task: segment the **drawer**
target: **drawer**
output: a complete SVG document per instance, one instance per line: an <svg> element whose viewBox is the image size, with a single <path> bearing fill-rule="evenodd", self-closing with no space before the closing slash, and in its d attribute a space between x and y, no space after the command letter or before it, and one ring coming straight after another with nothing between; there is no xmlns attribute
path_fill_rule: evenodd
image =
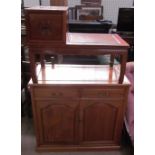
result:
<svg viewBox="0 0 155 155"><path fill-rule="evenodd" d="M85 98L110 98L111 100L111 96L113 98L122 98L124 93L124 90L122 89L111 89L107 88L109 89L83 89L82 93L82 97Z"/></svg>
<svg viewBox="0 0 155 155"><path fill-rule="evenodd" d="M32 93L34 93L34 97L37 98L56 98L71 97L78 97L78 91L75 89L58 88L44 88L38 87L40 88L35 87L37 88L34 88L34 92Z"/></svg>
<svg viewBox="0 0 155 155"><path fill-rule="evenodd" d="M64 37L63 26L64 26L63 19L63 14L60 12L59 11L56 15L55 11L54 13L45 13L47 14L39 13L30 13L29 17L29 21L31 26L29 39L32 40L55 41L64 41Z"/></svg>

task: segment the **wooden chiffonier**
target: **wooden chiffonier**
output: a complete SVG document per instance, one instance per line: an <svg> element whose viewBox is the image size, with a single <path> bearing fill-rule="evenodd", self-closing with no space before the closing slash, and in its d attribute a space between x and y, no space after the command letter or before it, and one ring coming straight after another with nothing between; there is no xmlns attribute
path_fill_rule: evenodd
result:
<svg viewBox="0 0 155 155"><path fill-rule="evenodd" d="M127 57L127 53L129 46L118 34L98 34L68 33L66 29L67 11L67 7L41 7L26 8L27 38L27 44L29 47L29 51L32 79L29 84L32 98L33 115L34 119L37 144L37 150L42 151L85 150L118 149L120 146L120 140L125 110L127 102L128 90L130 84L124 75ZM44 59L46 54L67 55L96 55L111 54L110 65L61 65L63 64L46 65ZM115 55L116 56L120 56L120 65L117 66L113 65ZM41 66L36 63L36 55L40 55L41 59Z"/></svg>
<svg viewBox="0 0 155 155"><path fill-rule="evenodd" d="M42 151L59 151L70 150L74 151L81 150L93 150L116 149L120 148L120 141L123 123L124 114L127 101L129 83L125 76L123 84L118 84L118 71L115 67L111 70L109 66L79 65L56 65L53 69L49 64L43 69L38 69L38 83L36 84L31 81L30 86L34 118L37 143L37 150Z"/></svg>

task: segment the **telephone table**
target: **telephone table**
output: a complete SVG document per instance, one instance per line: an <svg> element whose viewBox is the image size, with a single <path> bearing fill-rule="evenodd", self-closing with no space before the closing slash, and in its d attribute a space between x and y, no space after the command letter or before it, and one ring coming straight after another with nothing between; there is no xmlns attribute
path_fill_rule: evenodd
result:
<svg viewBox="0 0 155 155"><path fill-rule="evenodd" d="M122 83L125 71L125 66L127 59L127 54L129 46L119 35L115 34L101 34L91 33L93 34L87 33L66 33L66 44L58 44L40 43L33 43L29 42L29 50L31 66L32 78L34 83L37 83L36 70L35 55L38 54L41 56L41 65L43 69L45 65L44 58L44 56L47 54L69 55L99 55L110 54L111 56L111 64L109 65L113 66L114 57L119 55L120 57L121 68L120 71L119 83Z"/></svg>

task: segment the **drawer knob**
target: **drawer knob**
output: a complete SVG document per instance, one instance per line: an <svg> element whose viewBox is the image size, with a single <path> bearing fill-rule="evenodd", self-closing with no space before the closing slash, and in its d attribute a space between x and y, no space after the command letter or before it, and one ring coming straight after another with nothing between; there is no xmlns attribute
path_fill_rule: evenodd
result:
<svg viewBox="0 0 155 155"><path fill-rule="evenodd" d="M107 92L103 92L98 94L101 96L106 97L110 96L109 95L109 93Z"/></svg>
<svg viewBox="0 0 155 155"><path fill-rule="evenodd" d="M59 92L61 93L52 93L51 96L54 97L52 96L56 97L60 97L63 96L63 93Z"/></svg>
<svg viewBox="0 0 155 155"><path fill-rule="evenodd" d="M59 96L63 96L63 94L61 93L59 93Z"/></svg>
<svg viewBox="0 0 155 155"><path fill-rule="evenodd" d="M47 22L43 23L45 22L41 23L40 24L40 29L42 34L45 35L50 35L51 33L51 28L49 22L45 23Z"/></svg>
<svg viewBox="0 0 155 155"><path fill-rule="evenodd" d="M51 96L56 96L56 93L52 93Z"/></svg>
<svg viewBox="0 0 155 155"><path fill-rule="evenodd" d="M51 32L50 31L49 27L45 26L41 27L41 29L42 33L47 35Z"/></svg>

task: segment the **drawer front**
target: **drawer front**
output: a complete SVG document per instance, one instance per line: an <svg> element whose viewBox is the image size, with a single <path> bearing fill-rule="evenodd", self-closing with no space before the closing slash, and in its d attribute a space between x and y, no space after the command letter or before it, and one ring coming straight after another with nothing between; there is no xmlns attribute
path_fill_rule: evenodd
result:
<svg viewBox="0 0 155 155"><path fill-rule="evenodd" d="M110 98L111 100L111 96L113 98L122 98L124 93L124 90L122 89L117 88L119 89L111 89L107 88L109 89L84 89L82 92L82 97L85 98Z"/></svg>
<svg viewBox="0 0 155 155"><path fill-rule="evenodd" d="M40 88L42 87L38 88L37 87L35 88L34 89L34 94L35 98L60 98L67 97L71 97L73 98L78 97L78 91L75 89L58 88Z"/></svg>
<svg viewBox="0 0 155 155"><path fill-rule="evenodd" d="M61 12L56 13L58 14L54 13L48 13L44 14L40 13L31 13L29 14L30 32L29 38L30 40L34 40L55 41L63 41L64 37L63 26L65 26L63 19L63 13Z"/></svg>

